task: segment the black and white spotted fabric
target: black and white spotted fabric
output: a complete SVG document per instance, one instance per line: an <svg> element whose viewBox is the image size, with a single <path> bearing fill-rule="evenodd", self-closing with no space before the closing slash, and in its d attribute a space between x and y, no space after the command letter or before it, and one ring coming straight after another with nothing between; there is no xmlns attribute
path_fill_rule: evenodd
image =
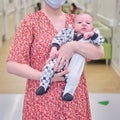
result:
<svg viewBox="0 0 120 120"><path fill-rule="evenodd" d="M45 89L46 91L49 86L51 82L51 80L55 72L54 70L54 66L56 62L56 59L53 59L49 61L44 67L41 75L41 80L40 81L41 87L42 85Z"/></svg>
<svg viewBox="0 0 120 120"><path fill-rule="evenodd" d="M64 28L61 32L57 34L55 38L53 39L52 46L56 46L58 49L64 44L73 40L78 41L89 42L93 44L98 46L102 44L104 42L104 38L100 35L99 30L95 30L94 33L94 35L87 40L83 40L83 35L80 35L80 36L76 33L78 32L75 32L73 28L71 26L67 28ZM54 60L49 61L45 66L42 73L40 81L40 86L43 86L46 91L49 86L50 86L51 80L55 73L54 68L55 62L56 64L56 59L52 59ZM84 61L85 61L84 58L80 58L83 59L82 62L83 62L82 65L83 67L84 65ZM81 72L83 69L83 68L82 66L82 70L78 70ZM75 71L76 72L78 71L74 70L71 73ZM77 67L80 67L79 64ZM72 63L74 63L73 60ZM71 86L73 84L72 82ZM74 88L76 87L75 85ZM74 65L76 65L75 63ZM76 69L76 67L74 68ZM79 74L81 74L80 72ZM73 66L72 67L73 69Z"/></svg>
<svg viewBox="0 0 120 120"><path fill-rule="evenodd" d="M76 41L84 40L83 39L83 35L81 35L79 36L75 30L74 32L74 29L70 26L69 28L65 28L60 32L59 32L53 40L52 42L52 46L56 46L58 49L64 44L73 40ZM86 40L90 40L88 41L93 44L98 46L103 44L104 40L103 36L101 36L99 30L97 29L94 30L94 35Z"/></svg>

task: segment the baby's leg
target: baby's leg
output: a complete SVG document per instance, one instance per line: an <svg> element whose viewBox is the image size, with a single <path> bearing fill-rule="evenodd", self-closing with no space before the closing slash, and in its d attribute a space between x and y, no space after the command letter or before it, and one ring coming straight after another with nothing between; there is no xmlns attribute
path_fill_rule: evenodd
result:
<svg viewBox="0 0 120 120"><path fill-rule="evenodd" d="M54 71L54 67L56 60L57 59L52 59L54 60L49 61L45 66L43 69L40 80L40 86L37 90L36 93L37 95L41 95L47 92L48 89L50 85L51 81L52 78L55 72Z"/></svg>
<svg viewBox="0 0 120 120"><path fill-rule="evenodd" d="M73 99L73 96L76 89L79 83L80 78L83 71L85 62L85 58L82 56L78 54L74 54L71 59L68 69L69 69L69 73L65 76L67 76L67 82L63 92L62 99L66 101L69 101Z"/></svg>

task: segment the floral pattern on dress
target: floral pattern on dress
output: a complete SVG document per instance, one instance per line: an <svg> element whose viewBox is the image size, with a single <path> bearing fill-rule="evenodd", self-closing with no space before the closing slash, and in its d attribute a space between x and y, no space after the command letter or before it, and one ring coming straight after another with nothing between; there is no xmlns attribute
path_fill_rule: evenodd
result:
<svg viewBox="0 0 120 120"><path fill-rule="evenodd" d="M80 82L75 92L74 99L71 101L67 102L62 100L61 97L62 91L66 83L62 82L52 82L51 86L47 93L41 96L36 96L35 92L39 85L39 81L33 80L27 80L24 100L23 117L22 115L23 120L91 120L91 115L90 111L89 100L85 77L83 73L80 79ZM52 40L57 33L57 32L47 17L41 10L37 12L29 15L23 20L21 25L20 26L17 31L10 50L9 55L7 60L10 61L15 61L21 63L27 64L40 71L41 71L47 59L48 59ZM74 15L72 15L66 14L66 26L67 28L68 24L73 24L74 19Z"/></svg>

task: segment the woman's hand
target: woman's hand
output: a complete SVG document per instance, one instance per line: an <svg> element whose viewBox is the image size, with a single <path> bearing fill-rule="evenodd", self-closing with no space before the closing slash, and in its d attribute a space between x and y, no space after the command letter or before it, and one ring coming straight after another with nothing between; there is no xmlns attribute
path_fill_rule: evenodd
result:
<svg viewBox="0 0 120 120"><path fill-rule="evenodd" d="M58 51L56 47L52 47L50 53L50 59L56 58L58 54Z"/></svg>
<svg viewBox="0 0 120 120"><path fill-rule="evenodd" d="M52 81L64 81L65 79L63 76L68 73L68 70L67 69L58 73L56 73L52 79Z"/></svg>
<svg viewBox="0 0 120 120"><path fill-rule="evenodd" d="M54 69L56 69L54 70L59 72L64 64L65 64L65 69L67 69L69 64L69 62L74 52L73 45L72 47L72 42L69 42L65 44L59 49L58 54L58 56L56 64Z"/></svg>

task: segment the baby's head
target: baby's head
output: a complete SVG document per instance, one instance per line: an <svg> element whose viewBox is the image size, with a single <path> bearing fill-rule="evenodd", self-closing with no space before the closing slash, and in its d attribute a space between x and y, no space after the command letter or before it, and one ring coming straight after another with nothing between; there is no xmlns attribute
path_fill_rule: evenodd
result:
<svg viewBox="0 0 120 120"><path fill-rule="evenodd" d="M76 16L75 20L75 24L74 25L75 31L76 31L80 34L84 34L84 33L93 31L94 27L93 24L93 20L92 16L87 13L80 13L80 14Z"/></svg>

